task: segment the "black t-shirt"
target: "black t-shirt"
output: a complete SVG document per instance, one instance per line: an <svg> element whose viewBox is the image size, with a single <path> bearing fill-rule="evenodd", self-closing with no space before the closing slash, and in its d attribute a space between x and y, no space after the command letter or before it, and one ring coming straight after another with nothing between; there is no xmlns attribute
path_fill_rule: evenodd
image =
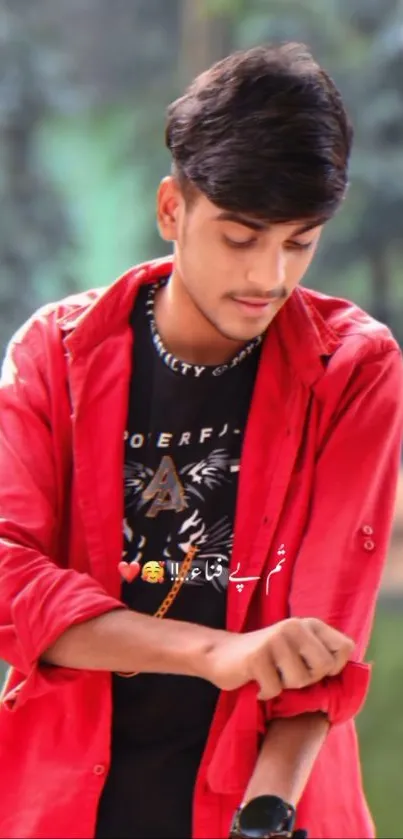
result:
<svg viewBox="0 0 403 839"><path fill-rule="evenodd" d="M217 628L225 628L226 602L241 447L259 356L259 340L251 343L227 366L205 367L181 363L164 349L153 320L153 302L156 286L141 288L133 314L135 344L125 445L123 546L122 573L131 580L122 581L122 599L135 611L154 615L179 576L186 557L191 564L177 596L166 614L166 618L189 621ZM218 689L201 678L154 674L139 674L130 679L113 675L112 764L100 805L97 836L144 839L191 836L191 811L194 783L218 696Z"/></svg>

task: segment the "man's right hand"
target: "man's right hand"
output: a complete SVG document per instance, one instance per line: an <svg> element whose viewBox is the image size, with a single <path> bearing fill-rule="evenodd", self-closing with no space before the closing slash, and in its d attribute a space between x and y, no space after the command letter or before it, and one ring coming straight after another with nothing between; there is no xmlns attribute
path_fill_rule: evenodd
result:
<svg viewBox="0 0 403 839"><path fill-rule="evenodd" d="M204 676L219 688L225 690L234 690L251 681L256 681L260 688L258 699L268 700L276 696L285 688L299 689L317 682L328 676L334 676L342 671L350 658L355 645L350 638L316 618L290 618L266 628L241 634L228 632L220 633L220 637L212 647L206 659L207 670Z"/></svg>
<svg viewBox="0 0 403 839"><path fill-rule="evenodd" d="M260 630L244 633L232 633L182 621L167 619L163 620L124 609L118 609L71 627L42 655L42 662L56 666L78 669L109 671L123 673L141 672L186 675L204 678L224 690L233 690L255 680L260 688L259 699L267 700L277 695L285 688L301 688L341 672L352 654L354 642L346 636L315 618L291 618Z"/></svg>

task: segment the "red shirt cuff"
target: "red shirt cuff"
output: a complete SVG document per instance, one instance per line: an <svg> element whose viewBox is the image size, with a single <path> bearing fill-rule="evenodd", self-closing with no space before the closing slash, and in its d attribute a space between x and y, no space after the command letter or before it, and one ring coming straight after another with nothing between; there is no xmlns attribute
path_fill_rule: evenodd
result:
<svg viewBox="0 0 403 839"><path fill-rule="evenodd" d="M371 674L371 667L367 664L349 662L344 669L338 676L326 678L320 683L298 690L284 690L280 695L265 703L267 720L297 716L304 713L322 712L326 714L331 724L343 723L356 716L362 708L368 692Z"/></svg>

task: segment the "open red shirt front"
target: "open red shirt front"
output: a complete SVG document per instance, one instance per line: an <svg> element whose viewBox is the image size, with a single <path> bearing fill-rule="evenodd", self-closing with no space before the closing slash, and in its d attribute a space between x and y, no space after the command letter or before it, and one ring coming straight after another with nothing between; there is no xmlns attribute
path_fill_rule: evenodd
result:
<svg viewBox="0 0 403 839"><path fill-rule="evenodd" d="M220 696L194 793L194 839L227 837L233 810L238 805L257 759L259 741L269 719L323 709L334 723L299 806L298 823L309 830L310 839L373 837L374 831L362 791L353 718L365 699L369 678L369 667L359 663L365 652L390 535L403 423L403 382L401 353L389 331L350 303L298 288L277 316L265 339L242 455L231 571L236 577L255 577L228 587L227 629L244 632L293 616L317 616L356 639L356 661L349 664L341 676L300 691L285 691L271 703L258 702L255 684ZM133 346L129 318L138 284L169 274L172 261L162 260L132 270L108 289L82 294L41 310L15 335L4 364L0 397L0 655L12 665L0 707L0 835L8 838L93 837L97 807L110 759L111 711L110 675L38 666L40 654L68 627L119 607L123 502L123 444Z"/></svg>

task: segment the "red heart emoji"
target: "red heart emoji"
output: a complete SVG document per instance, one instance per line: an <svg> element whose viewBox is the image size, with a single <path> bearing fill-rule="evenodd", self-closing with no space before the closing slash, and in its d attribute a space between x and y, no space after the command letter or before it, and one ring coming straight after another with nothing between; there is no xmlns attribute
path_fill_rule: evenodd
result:
<svg viewBox="0 0 403 839"><path fill-rule="evenodd" d="M128 564L126 561L121 561L118 566L119 571L123 579L127 582L131 582L136 579L136 578L140 572L141 567L138 561L135 560Z"/></svg>

